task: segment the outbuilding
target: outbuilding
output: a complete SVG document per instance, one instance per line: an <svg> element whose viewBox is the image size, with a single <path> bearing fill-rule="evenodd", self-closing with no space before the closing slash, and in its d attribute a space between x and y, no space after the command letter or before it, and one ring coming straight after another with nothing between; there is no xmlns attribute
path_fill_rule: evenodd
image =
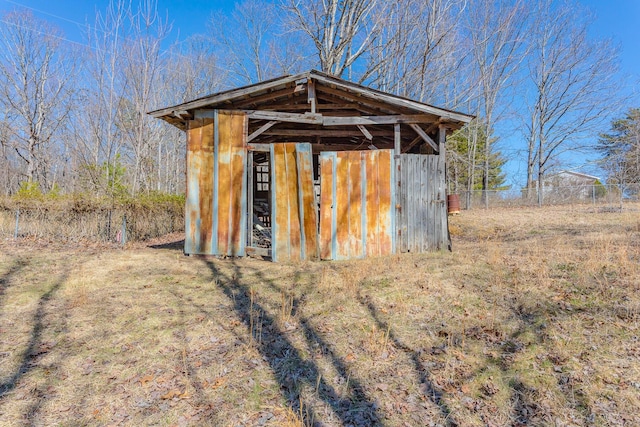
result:
<svg viewBox="0 0 640 427"><path fill-rule="evenodd" d="M302 74L286 76L226 91L149 113L187 132L186 224L185 253L226 256L262 255L276 261L311 259L339 260L401 253L450 249L446 200L445 146L446 134L471 121L471 116L386 93L313 70Z"/></svg>

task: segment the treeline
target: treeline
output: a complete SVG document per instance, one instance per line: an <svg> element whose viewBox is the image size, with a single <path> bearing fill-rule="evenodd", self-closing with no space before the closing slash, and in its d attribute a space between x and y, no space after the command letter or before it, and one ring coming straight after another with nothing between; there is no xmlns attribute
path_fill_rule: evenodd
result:
<svg viewBox="0 0 640 427"><path fill-rule="evenodd" d="M180 193L184 187L184 136L177 130L146 115L148 111L225 89L314 68L388 92L476 115L477 119L452 139L449 166L451 185L458 190L501 188L505 181L500 139L507 127L524 144L508 155L519 155L526 164L526 185L532 187L555 165L565 151L583 149L589 136L599 134L615 104L620 84L616 81L617 51L610 41L593 39L587 34L592 22L589 11L573 1L475 0L325 0L241 1L230 14L215 13L202 33L171 43L178 31L153 1L114 0L105 10L97 11L94 22L86 26L82 43L69 42L57 27L19 8L2 16L0 27L0 190L11 195L27 184L37 183L42 191L83 192L113 196L155 192Z"/></svg>

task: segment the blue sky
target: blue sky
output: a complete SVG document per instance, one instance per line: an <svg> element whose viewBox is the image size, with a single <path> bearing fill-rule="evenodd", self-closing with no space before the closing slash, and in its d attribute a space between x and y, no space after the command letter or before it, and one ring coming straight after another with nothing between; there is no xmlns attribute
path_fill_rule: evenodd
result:
<svg viewBox="0 0 640 427"><path fill-rule="evenodd" d="M578 0L594 14L595 20L591 30L594 37L612 39L620 48L620 71L627 86L624 90L631 96L629 106L640 107L640 0ZM52 23L63 30L67 39L76 42L82 42L82 24L94 24L96 10L104 10L110 0L87 1L81 0L0 0L0 12L20 8L30 8L35 15ZM170 41L181 40L194 33L203 32L213 12L228 12L232 10L236 2L224 0L158 0L159 12L174 24ZM516 156L505 165L509 178L508 183L516 187L522 184L523 166ZM576 156L572 162L584 172L598 174L597 170L587 165L579 165L586 159ZM513 136L503 139L503 146L512 148L503 150L508 157L513 157L514 145Z"/></svg>
<svg viewBox="0 0 640 427"><path fill-rule="evenodd" d="M635 82L640 78L640 0L579 0L582 4L589 8L596 16L595 24L592 31L594 36L607 37L611 38L621 46L621 59L622 71L632 77ZM21 7L32 8L34 13L62 28L68 38L75 41L81 41L81 31L78 24L93 23L96 10L103 10L110 1L106 0L93 1L77 0L0 0L0 12ZM212 13L216 11L230 11L236 2L227 0L158 0L159 9L162 14L168 14L169 21L173 23L174 37L183 38L193 33L201 32L205 27Z"/></svg>
<svg viewBox="0 0 640 427"><path fill-rule="evenodd" d="M640 1L636 0L582 0L581 3L590 8L596 14L596 19L592 31L594 35L604 37L611 38L621 46L621 65L623 73L630 75L635 82L636 90L638 89L638 81L640 78Z"/></svg>

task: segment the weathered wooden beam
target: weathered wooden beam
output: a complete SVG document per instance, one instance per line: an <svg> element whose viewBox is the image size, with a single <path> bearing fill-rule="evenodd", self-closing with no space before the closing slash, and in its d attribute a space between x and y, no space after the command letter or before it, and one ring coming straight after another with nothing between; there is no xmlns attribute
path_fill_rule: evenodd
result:
<svg viewBox="0 0 640 427"><path fill-rule="evenodd" d="M353 130L346 129L342 130L326 129L309 129L302 128L298 129L270 129L264 132L263 135L288 136L307 136L330 137L361 137L362 133L358 129L354 128ZM394 135L393 131L369 131L373 137L384 137L393 138Z"/></svg>
<svg viewBox="0 0 640 427"><path fill-rule="evenodd" d="M316 113L316 104L317 102L315 86L315 81L312 79L308 79L307 84L307 96L308 104L310 104L311 108L311 113Z"/></svg>
<svg viewBox="0 0 640 427"><path fill-rule="evenodd" d="M400 155L401 153L401 132L400 125L401 124L398 123L394 124L394 154L396 155Z"/></svg>
<svg viewBox="0 0 640 427"><path fill-rule="evenodd" d="M437 144L428 135L421 127L416 124L410 124L409 126L426 142L436 151L439 152L439 148Z"/></svg>
<svg viewBox="0 0 640 427"><path fill-rule="evenodd" d="M247 145L247 150L251 151L262 152L269 152L270 150L270 145L268 144L264 144L257 143L253 144Z"/></svg>
<svg viewBox="0 0 640 427"><path fill-rule="evenodd" d="M258 93L265 91L279 91L280 88L285 88L294 81L300 78L299 76L288 76L284 78L272 80L242 88L227 91L178 105L183 109L188 110L193 110L213 105L218 105L223 102L228 101L232 101L237 99L257 92ZM172 113L176 106L153 111L150 116L158 118ZM287 89L292 93L293 88Z"/></svg>
<svg viewBox="0 0 640 427"><path fill-rule="evenodd" d="M357 125L358 128L362 133L365 137L366 139L371 140L373 139L373 137L369 131L367 130L365 126L361 125Z"/></svg>
<svg viewBox="0 0 640 427"><path fill-rule="evenodd" d="M253 140L276 124L281 122L277 121L270 121L265 124L256 130L247 137L247 142L249 142Z"/></svg>
<svg viewBox="0 0 640 427"><path fill-rule="evenodd" d="M353 150L357 148L362 149L366 149L366 146L358 147L362 144L351 143L353 144L324 144L312 143L312 149L314 153L317 153L327 151L342 151ZM389 149L393 148L392 144L380 143L376 142L378 149Z"/></svg>
<svg viewBox="0 0 640 427"><path fill-rule="evenodd" d="M439 153L443 156L445 155L446 133L446 127L444 124L440 124L439 127L438 135Z"/></svg>
<svg viewBox="0 0 640 427"><path fill-rule="evenodd" d="M276 111L299 110L303 110L308 111L310 106L306 103L293 104L289 103L279 103L277 104L270 104L262 106L260 109L264 111ZM329 104L320 103L316 103L316 109L325 111L328 110L354 110L358 108L357 104L337 104L333 103Z"/></svg>
<svg viewBox="0 0 640 427"><path fill-rule="evenodd" d="M281 112L256 110L245 110L246 113L249 119L268 120L273 120L283 122L318 125L322 125L322 116L318 114L306 113L305 114Z"/></svg>
<svg viewBox="0 0 640 427"><path fill-rule="evenodd" d="M266 101L269 101L274 99L287 97L300 96L304 99L302 95L298 95L294 92L294 88L287 87L283 89L275 91L265 93L260 95L249 97L232 102L233 107L242 109L248 106Z"/></svg>
<svg viewBox="0 0 640 427"><path fill-rule="evenodd" d="M316 88L318 93L324 92L335 96L341 99L346 99L351 103L355 102L359 104L363 104L364 106L368 106L385 113L392 114L397 114L402 112L402 110L392 108L395 107L394 106L367 98L359 97L356 95L346 92L342 90L334 89L327 86L321 86Z"/></svg>
<svg viewBox="0 0 640 427"><path fill-rule="evenodd" d="M346 101L336 96L331 95L323 92L317 91L317 96L318 100L324 101L328 104L320 103L319 104L324 111L329 108L325 106L329 104L338 105L342 105L346 108L353 109L366 114L371 115L376 115L388 113L393 114L395 113L393 112L381 110L372 106L368 106L363 104L357 104L352 101Z"/></svg>
<svg viewBox="0 0 640 427"><path fill-rule="evenodd" d="M247 153L247 198L247 203L250 213L253 213L254 209L254 167L253 163L254 157L253 153ZM246 247L253 247L253 215L247 215L247 231L248 229Z"/></svg>
<svg viewBox="0 0 640 427"><path fill-rule="evenodd" d="M381 116L359 116L349 117L327 116L323 116L323 125L326 126L361 125L369 125L400 124L433 123L433 117L428 115L383 115Z"/></svg>
<svg viewBox="0 0 640 427"><path fill-rule="evenodd" d="M172 115L177 118L183 120L189 120L193 119L193 115L189 112L185 110L175 110L177 111L173 111Z"/></svg>

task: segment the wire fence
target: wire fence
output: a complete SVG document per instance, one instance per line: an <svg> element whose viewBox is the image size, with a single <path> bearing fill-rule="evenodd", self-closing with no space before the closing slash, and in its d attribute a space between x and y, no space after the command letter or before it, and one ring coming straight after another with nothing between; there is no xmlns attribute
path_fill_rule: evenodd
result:
<svg viewBox="0 0 640 427"><path fill-rule="evenodd" d="M125 244L129 242L149 239L184 230L184 210L173 206L147 207L118 206L114 207L95 206L78 209L67 206L45 205L0 206L0 238L22 240L43 240L62 243L81 242L95 242Z"/></svg>
<svg viewBox="0 0 640 427"><path fill-rule="evenodd" d="M466 210L478 208L492 208L514 206L546 206L576 204L588 204L606 206L616 209L623 209L626 204L640 202L640 184L626 184L554 186L530 189L488 190L462 191L458 192L460 207Z"/></svg>
<svg viewBox="0 0 640 427"><path fill-rule="evenodd" d="M99 242L124 244L128 241L136 241L149 239L184 230L184 210L181 204L173 204L146 206L135 205L121 206L113 206L78 204L34 203L18 206L0 203L0 239L36 239L60 242ZM590 204L605 210L613 210L636 209L640 200L640 184L600 185L584 185L545 187L540 190L501 190L462 192L457 193L460 208L465 210L476 209L525 206L544 206L578 204Z"/></svg>

